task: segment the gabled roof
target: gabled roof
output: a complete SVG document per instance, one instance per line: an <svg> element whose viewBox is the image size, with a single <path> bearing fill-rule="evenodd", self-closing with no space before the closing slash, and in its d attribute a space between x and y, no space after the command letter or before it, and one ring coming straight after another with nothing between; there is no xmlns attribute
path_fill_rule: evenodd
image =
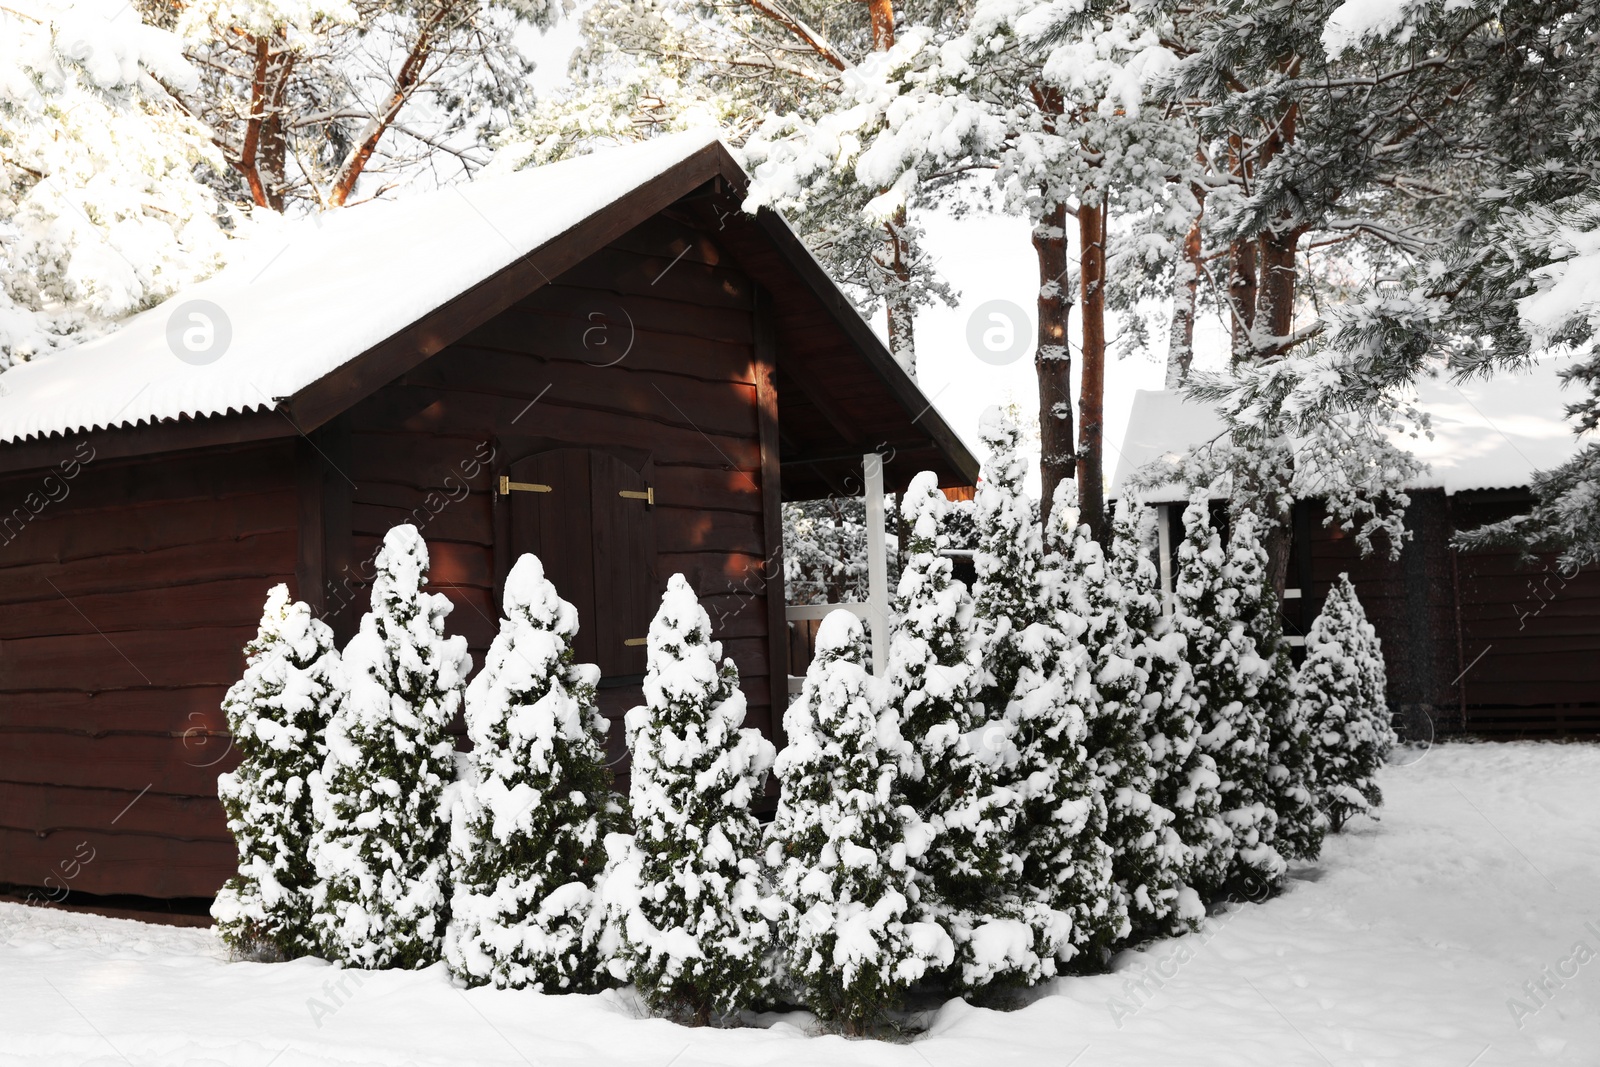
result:
<svg viewBox="0 0 1600 1067"><path fill-rule="evenodd" d="M713 182L741 190L747 178L724 146L710 132L692 131L407 198L344 209L290 226L215 276L132 318L109 335L13 368L0 380L0 470L51 464L64 437L88 433L107 443L99 455L134 455L223 441L266 438L310 431L420 363L634 227ZM767 210L729 227L766 269L751 271L763 285L795 291L775 293L777 309L829 331L828 359L844 351L868 389L857 388L858 411L896 427L897 443L930 462L950 485L975 479L978 464L783 221ZM793 406L834 412L828 433L786 460L830 462L874 449L876 427L839 425L850 398L829 398L829 384L783 364L780 336L780 388L799 377ZM181 358L184 330L205 330L208 317L216 338L229 337L216 359L198 364Z"/></svg>
<svg viewBox="0 0 1600 1067"><path fill-rule="evenodd" d="M1430 416L1433 438L1393 436L1393 440L1430 467L1409 488L1442 489L1449 494L1468 491L1527 487L1534 471L1553 468L1571 457L1580 446L1563 414L1570 398L1562 393L1559 372L1567 361L1549 359L1525 370L1500 372L1488 379L1457 384L1444 377L1424 377L1415 387L1417 406ZM1112 494L1120 494L1135 471L1151 463L1170 463L1189 448L1220 436L1225 426L1211 407L1186 399L1180 392L1138 391L1116 465ZM1181 489L1146 491L1145 498L1152 501L1181 499Z"/></svg>

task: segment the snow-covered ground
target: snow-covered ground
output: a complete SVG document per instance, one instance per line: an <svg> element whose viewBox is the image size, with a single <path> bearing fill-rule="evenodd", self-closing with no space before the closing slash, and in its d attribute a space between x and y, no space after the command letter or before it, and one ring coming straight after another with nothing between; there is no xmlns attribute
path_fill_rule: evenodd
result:
<svg viewBox="0 0 1600 1067"><path fill-rule="evenodd" d="M1415 1065L1449 1067L1600 1062L1600 745L1444 745L1386 769L1383 822L1362 821L1329 843L1320 864L1297 869L1283 897L1213 916L1201 934L1125 954L1112 975L1058 981L1028 1006L1005 1013L952 1002L928 1019L929 1032L904 1045L810 1035L806 1016L764 1020L765 1028L695 1031L644 1017L627 996L566 997L452 988L442 967L423 972L342 972L312 960L276 965L230 963L211 933L0 904L0 1065L224 1065L293 1067L309 1064L619 1064L653 1067L873 1064L888 1067L1168 1065Z"/></svg>

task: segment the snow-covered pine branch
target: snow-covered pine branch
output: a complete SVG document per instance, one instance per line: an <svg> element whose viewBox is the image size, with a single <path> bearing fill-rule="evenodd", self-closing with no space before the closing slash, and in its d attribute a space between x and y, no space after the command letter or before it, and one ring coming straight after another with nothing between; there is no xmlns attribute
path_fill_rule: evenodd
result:
<svg viewBox="0 0 1600 1067"><path fill-rule="evenodd" d="M47 0L22 10L0 8L0 257L0 369L113 329L118 319L157 302L220 267L227 241L217 199L201 179L223 166L202 125L168 100L162 85L194 86L200 78L173 35L143 22L132 8L115 0Z"/></svg>
<svg viewBox="0 0 1600 1067"><path fill-rule="evenodd" d="M603 915L593 890L605 864L605 838L622 817L605 763L606 721L595 706L598 667L574 662L571 645L580 625L575 608L559 596L536 555L523 555L509 571L503 598L505 616L483 667L465 693L465 724L472 747L453 810L451 917L444 948L452 973L469 984L560 992L589 992L609 980L599 947Z"/></svg>

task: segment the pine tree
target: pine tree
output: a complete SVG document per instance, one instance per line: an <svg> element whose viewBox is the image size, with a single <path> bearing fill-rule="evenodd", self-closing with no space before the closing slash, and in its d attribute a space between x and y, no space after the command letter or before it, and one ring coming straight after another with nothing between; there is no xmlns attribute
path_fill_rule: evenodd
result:
<svg viewBox="0 0 1600 1067"><path fill-rule="evenodd" d="M626 721L632 764L629 799L636 834L614 859L605 890L608 908L621 936L621 956L627 972L653 1009L706 1024L714 1016L732 1014L752 1002L767 984L763 955L771 937L759 855L761 830L749 807L773 761L773 746L754 729L740 729L746 709L733 661L722 659L720 643L710 640L711 622L684 576L673 575L648 635L645 705L630 709Z"/></svg>
<svg viewBox="0 0 1600 1067"><path fill-rule="evenodd" d="M1310 731L1294 694L1294 669L1287 641L1283 639L1280 613L1276 609L1276 598L1266 579L1267 552L1255 535L1254 515L1247 512L1236 522L1230 545L1230 565L1234 570L1233 584L1240 590L1240 614L1246 632L1269 667L1258 684L1256 700L1267 720L1269 749L1267 796L1276 816L1273 845L1285 859L1314 859L1319 855L1326 822L1316 807Z"/></svg>
<svg viewBox="0 0 1600 1067"><path fill-rule="evenodd" d="M1220 782L1222 817L1233 837L1232 855L1219 883L1214 869L1195 883L1203 898L1215 897L1227 883L1251 896L1277 886L1287 866L1272 845L1276 822L1267 787L1269 759L1269 726L1257 700L1258 688L1269 667L1257 654L1240 617L1242 571L1224 554L1218 533L1210 524L1207 494L1196 493L1184 514L1185 534L1175 592L1180 606L1175 619L1184 629L1202 728L1200 744L1215 762ZM1248 531L1249 513L1242 513L1236 523Z"/></svg>
<svg viewBox="0 0 1600 1067"><path fill-rule="evenodd" d="M1219 866L1224 870L1233 838L1220 817L1220 783L1213 760L1199 745L1200 732L1185 635L1162 610L1158 571L1148 552L1155 541L1155 513L1149 508L1123 506L1117 515L1110 567L1123 588L1123 616L1135 665L1143 678L1143 722L1150 763L1152 801L1173 818L1162 836L1160 853L1163 864L1172 868L1176 891L1164 922L1151 911L1153 926L1140 927L1141 913L1135 910L1135 937L1192 931L1205 916L1205 908L1191 883L1222 877L1210 873Z"/></svg>
<svg viewBox="0 0 1600 1067"><path fill-rule="evenodd" d="M1307 721L1312 742L1318 806L1337 833L1355 814L1371 814L1383 801L1375 778L1395 740L1386 701L1384 671L1380 643L1362 608L1347 575L1339 575L1307 637L1306 656L1294 680L1299 714Z"/></svg>
<svg viewBox="0 0 1600 1067"><path fill-rule="evenodd" d="M266 951L287 959L314 952L318 946L311 919L315 872L308 855L315 826L311 801L312 783L320 771L325 752L324 733L345 685L330 629L312 616L306 603L290 601L286 586L279 584L269 592L256 638L246 646L247 666L243 677L230 688L222 703L235 749L242 757L239 767L218 777L218 793L239 851L239 873L220 890L211 909L220 935L238 955L252 955Z"/></svg>
<svg viewBox="0 0 1600 1067"><path fill-rule="evenodd" d="M791 969L807 990L807 1002L822 1019L840 1019L851 1033L859 1033L897 1005L905 989L928 973L950 967L955 951L949 936L937 923L914 920L918 889L913 864L927 846L930 832L912 807L900 802L897 780L910 749L861 659L861 621L838 610L823 621L801 695L784 715L788 744L775 765L783 791L771 833L768 861L777 871L778 895L786 907L780 930Z"/></svg>
<svg viewBox="0 0 1600 1067"><path fill-rule="evenodd" d="M593 887L605 864L604 837L620 817L605 764L604 739L608 724L594 705L599 668L574 662L571 643L578 630L577 612L545 577L539 558L530 554L517 560L506 581L502 624L483 668L466 691L465 724L474 749L452 816L452 915L444 950L452 973L469 985L524 986L547 992L585 992L606 984L597 943L601 925Z"/></svg>
<svg viewBox="0 0 1600 1067"><path fill-rule="evenodd" d="M376 558L370 608L343 654L350 692L328 726L328 752L316 805L319 828L313 848L318 875L324 880L317 917L328 958L367 968L426 966L439 960L447 918L449 815L446 790L456 776L453 742L447 727L460 706L463 686L471 665L464 638L444 636L444 622L453 607L444 595L423 592L429 564L426 546L414 525L390 528Z"/></svg>
<svg viewBox="0 0 1600 1067"><path fill-rule="evenodd" d="M1154 776L1147 732L1146 688L1150 677L1135 648L1140 635L1130 625L1129 599L1135 594L1127 555L1140 553L1120 513L1115 525L1112 561L1108 561L1088 526L1077 521L1078 511L1064 482L1051 516L1046 542L1060 560L1069 610L1083 619L1094 689L1086 744L1101 782L1107 810L1104 838L1112 852L1116 907L1127 912L1131 929L1146 934L1163 928L1181 889L1182 846L1171 828L1173 813L1153 801Z"/></svg>

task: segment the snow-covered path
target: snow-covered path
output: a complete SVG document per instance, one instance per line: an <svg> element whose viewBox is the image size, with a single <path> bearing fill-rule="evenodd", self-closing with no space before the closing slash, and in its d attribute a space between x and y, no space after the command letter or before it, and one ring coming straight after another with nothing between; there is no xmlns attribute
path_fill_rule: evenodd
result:
<svg viewBox="0 0 1600 1067"><path fill-rule="evenodd" d="M869 1064L901 1067L1300 1064L1489 1067L1510 1064L1600 1065L1600 745L1445 745L1385 772L1385 817L1331 839L1320 864L1298 870L1282 898L1213 917L1202 934L1125 954L1113 975L1058 981L1046 996L1015 1012L996 1012L951 1002L935 1016L928 1034L907 1045L808 1036L804 1018L778 1020L766 1029L692 1030L640 1017L624 996L566 997L451 988L443 970L346 974L311 960L279 965L229 964L209 931L178 929L0 904L0 1065L205 1065L297 1067L310 1064L618 1064L655 1067ZM1523 985L1542 981L1547 990L1536 1000Z"/></svg>

